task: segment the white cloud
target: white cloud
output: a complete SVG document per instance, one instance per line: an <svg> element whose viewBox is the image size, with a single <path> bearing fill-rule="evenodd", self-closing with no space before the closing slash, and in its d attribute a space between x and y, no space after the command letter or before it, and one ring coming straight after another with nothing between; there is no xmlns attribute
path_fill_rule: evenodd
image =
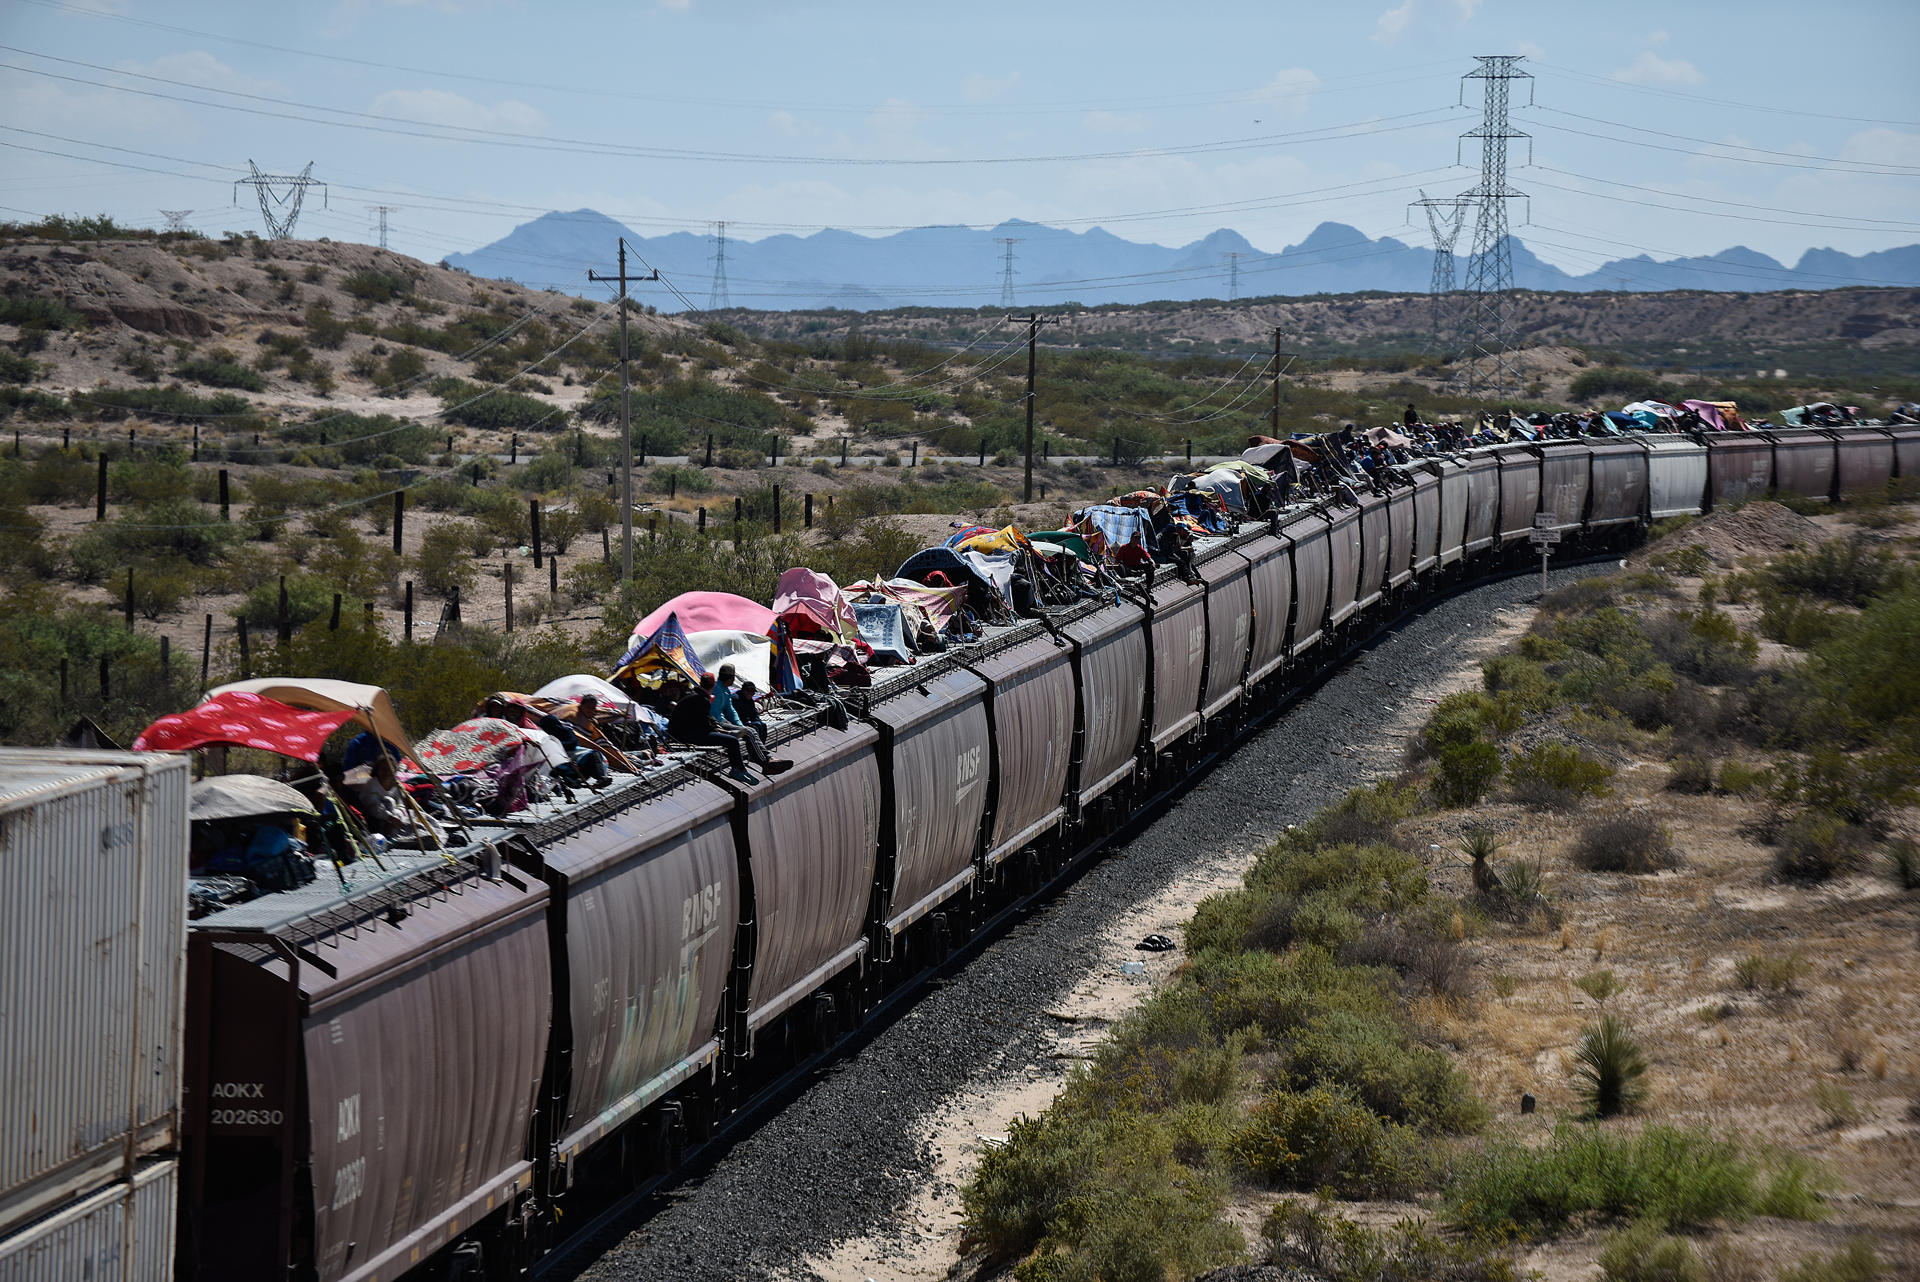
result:
<svg viewBox="0 0 1920 1282"><path fill-rule="evenodd" d="M1463 24L1473 19L1483 0L1452 0L1460 21Z"/></svg>
<svg viewBox="0 0 1920 1282"><path fill-rule="evenodd" d="M1850 136L1842 146L1839 156L1843 159L1889 166L1920 167L1920 133L1906 133L1882 127L1858 132Z"/></svg>
<svg viewBox="0 0 1920 1282"><path fill-rule="evenodd" d="M1630 66L1615 71L1612 78L1625 82L1661 86L1689 86L1702 84L1706 78L1692 63L1682 59L1665 59L1649 50L1642 52Z"/></svg>
<svg viewBox="0 0 1920 1282"><path fill-rule="evenodd" d="M1137 113L1119 113L1103 110L1094 110L1086 113L1083 122L1084 126L1090 133L1102 134L1137 133L1145 129L1147 123L1144 117Z"/></svg>
<svg viewBox="0 0 1920 1282"><path fill-rule="evenodd" d="M1665 45L1669 39L1669 32L1663 28L1650 33L1646 39L1646 43L1653 45Z"/></svg>
<svg viewBox="0 0 1920 1282"><path fill-rule="evenodd" d="M191 51L182 53L164 55L148 63L126 60L116 64L118 70L246 93L269 94L282 91L283 87L276 81L247 76L228 66L206 51Z"/></svg>
<svg viewBox="0 0 1920 1282"><path fill-rule="evenodd" d="M1250 95L1253 101L1261 105L1270 115L1280 117L1297 117L1305 114L1309 108L1311 95L1322 83L1319 77L1309 69L1295 67L1282 70Z"/></svg>
<svg viewBox="0 0 1920 1282"><path fill-rule="evenodd" d="M1543 47L1531 40L1520 40L1513 43L1517 53L1526 58L1538 60L1545 58L1545 51Z"/></svg>
<svg viewBox="0 0 1920 1282"><path fill-rule="evenodd" d="M1416 0L1405 0L1400 6L1382 13L1377 21L1372 39L1381 43L1394 43L1404 34L1411 21Z"/></svg>
<svg viewBox="0 0 1920 1282"><path fill-rule="evenodd" d="M1017 86L1020 76L1018 72L1013 72L1001 77L990 76L983 73L973 73L966 76L962 83L962 95L966 102L986 102L1002 100L1010 96Z"/></svg>
<svg viewBox="0 0 1920 1282"><path fill-rule="evenodd" d="M487 106L446 90L387 90L376 97L369 108L373 113L395 116L436 125L522 133L536 132L545 126L545 116L537 109L516 99L505 99Z"/></svg>
<svg viewBox="0 0 1920 1282"><path fill-rule="evenodd" d="M776 110L768 117L770 126L777 132L787 136L796 136L800 130L800 122L794 114L785 110Z"/></svg>

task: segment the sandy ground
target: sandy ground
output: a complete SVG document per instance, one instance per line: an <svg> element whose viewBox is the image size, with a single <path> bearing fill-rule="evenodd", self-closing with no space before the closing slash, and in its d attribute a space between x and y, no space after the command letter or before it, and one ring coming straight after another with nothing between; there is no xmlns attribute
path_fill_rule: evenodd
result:
<svg viewBox="0 0 1920 1282"><path fill-rule="evenodd" d="M922 1136L938 1155L935 1172L904 1211L878 1230L811 1259L796 1277L842 1282L937 1282L961 1263L961 1190L987 1147L1003 1138L1015 1117L1036 1115L1052 1101L1075 1063L1087 1057L1108 1028L1168 977L1185 956L1182 950L1160 953L1139 951L1133 946L1150 934L1163 934L1179 942L1183 925L1203 898L1236 887L1271 831L1230 847L1206 851L1184 876L1122 918L1063 999L1048 1011L1056 1026L1045 1054L996 1066L951 1098ZM1402 714L1378 726L1346 751L1367 761L1370 778L1395 774L1406 738L1426 718L1424 710L1446 694L1479 684L1478 663L1520 635L1533 619L1531 606L1497 610L1490 627L1463 644L1445 675L1414 692ZM1235 1218L1254 1228L1274 1198L1250 1195L1231 1211ZM1390 1220L1410 1207L1381 1204L1367 1209ZM1144 973L1127 975L1121 967L1138 962Z"/></svg>

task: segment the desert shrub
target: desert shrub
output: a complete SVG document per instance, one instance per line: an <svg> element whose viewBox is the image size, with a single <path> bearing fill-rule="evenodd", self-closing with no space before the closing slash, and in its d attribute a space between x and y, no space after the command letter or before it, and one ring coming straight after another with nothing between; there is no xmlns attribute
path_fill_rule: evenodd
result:
<svg viewBox="0 0 1920 1282"><path fill-rule="evenodd" d="M347 324L339 319L325 302L316 302L309 305L303 317L308 339L314 346L328 350L336 350L342 346L349 331Z"/></svg>
<svg viewBox="0 0 1920 1282"><path fill-rule="evenodd" d="M1786 995L1797 991L1798 980L1805 972L1805 960L1797 953L1782 955L1750 954L1736 962L1734 969L1734 981L1737 986L1749 991L1764 991L1771 995Z"/></svg>
<svg viewBox="0 0 1920 1282"><path fill-rule="evenodd" d="M1574 863L1591 871L1649 874L1678 866L1680 860L1666 828L1651 816L1638 813L1623 813L1602 817L1588 824L1577 839L1571 853Z"/></svg>
<svg viewBox="0 0 1920 1282"><path fill-rule="evenodd" d="M1424 1186L1430 1180L1431 1157L1415 1131L1384 1120L1369 1108L1334 1088L1319 1086L1304 1092L1273 1091L1255 1105L1234 1144L1234 1156L1255 1177L1276 1186L1306 1190L1329 1188L1345 1196L1359 1198L1402 1196Z"/></svg>
<svg viewBox="0 0 1920 1282"><path fill-rule="evenodd" d="M39 375L40 367L38 362L10 350L0 349L0 383L9 383L20 384L34 381Z"/></svg>
<svg viewBox="0 0 1920 1282"><path fill-rule="evenodd" d="M1835 635L1841 628L1839 612L1822 607L1804 595L1784 593L1768 585L1759 593L1762 608L1758 626L1762 635L1775 642L1800 649L1810 648Z"/></svg>
<svg viewBox="0 0 1920 1282"><path fill-rule="evenodd" d="M1625 986L1611 969L1602 969L1577 978L1572 982L1602 1007L1611 997L1623 990Z"/></svg>
<svg viewBox="0 0 1920 1282"><path fill-rule="evenodd" d="M332 582L316 575L297 573L286 577L290 624L296 630L316 621L330 619L333 597L338 589ZM232 613L236 619L243 619L256 631L278 627L280 582L276 580L254 586ZM348 597L342 602L342 620L349 622L361 616L365 604L359 599Z"/></svg>
<svg viewBox="0 0 1920 1282"><path fill-rule="evenodd" d="M1484 741L1447 744L1438 752L1433 790L1437 800L1445 806L1465 806L1475 804L1490 790L1500 774L1501 765L1498 747Z"/></svg>
<svg viewBox="0 0 1920 1282"><path fill-rule="evenodd" d="M1858 1103L1852 1093L1839 1083L1823 1079L1815 1084L1812 1094L1813 1100L1824 1116L1826 1124L1830 1129L1839 1129L1855 1123L1860 1119L1861 1113Z"/></svg>
<svg viewBox="0 0 1920 1282"><path fill-rule="evenodd" d="M1658 1222L1640 1221L1609 1236L1603 1244L1598 1258L1603 1282L1709 1282L1705 1265L1685 1238L1668 1234Z"/></svg>
<svg viewBox="0 0 1920 1282"><path fill-rule="evenodd" d="M403 273L367 269L351 273L341 278L340 285L342 291L366 304L386 303L410 294L413 288L412 279Z"/></svg>
<svg viewBox="0 0 1920 1282"><path fill-rule="evenodd" d="M1383 1229L1365 1227L1334 1212L1324 1194L1311 1205L1287 1199L1274 1207L1260 1230L1273 1263L1306 1271L1303 1275L1335 1282L1515 1282L1521 1275L1510 1257L1491 1244L1451 1239L1410 1218Z"/></svg>
<svg viewBox="0 0 1920 1282"><path fill-rule="evenodd" d="M224 348L218 348L208 353L183 360L172 371L175 376L211 387L259 392L265 390L266 384L261 375L241 363L234 353Z"/></svg>
<svg viewBox="0 0 1920 1282"><path fill-rule="evenodd" d="M1423 727L1414 748L1417 757L1439 757L1447 747L1500 738L1518 729L1522 719L1520 706L1515 700L1472 691L1462 691L1443 697Z"/></svg>
<svg viewBox="0 0 1920 1282"><path fill-rule="evenodd" d="M1719 791L1736 796L1748 796L1766 787L1770 780L1770 773L1766 768L1753 766L1730 758L1721 765L1717 787Z"/></svg>
<svg viewBox="0 0 1920 1282"><path fill-rule="evenodd" d="M1676 757L1665 788L1670 791L1692 794L1704 794L1712 791L1714 786L1714 774L1711 759L1701 752L1685 752Z"/></svg>
<svg viewBox="0 0 1920 1282"><path fill-rule="evenodd" d="M1920 889L1920 844L1908 838L1900 838L1889 843L1887 854L1887 869L1890 879L1902 890L1909 891Z"/></svg>
<svg viewBox="0 0 1920 1282"><path fill-rule="evenodd" d="M1812 1165L1788 1156L1766 1161L1706 1130L1651 1125L1634 1134L1574 1123L1562 1123L1548 1143L1537 1148L1510 1141L1496 1142L1459 1164L1445 1194L1447 1218L1459 1228L1485 1234L1537 1234L1561 1230L1577 1217L1594 1214L1623 1219L1643 1218L1679 1229L1721 1219L1742 1220L1758 1214L1800 1219L1819 1219L1824 1176Z"/></svg>
<svg viewBox="0 0 1920 1282"><path fill-rule="evenodd" d="M1709 685L1721 685L1750 678L1757 655L1757 642L1742 632L1727 614L1708 608L1692 611L1675 611L1646 621L1647 632L1656 655L1678 673Z"/></svg>
<svg viewBox="0 0 1920 1282"><path fill-rule="evenodd" d="M1801 805L1818 817L1838 819L1848 825L1880 830L1892 810L1920 798L1920 756L1899 746L1863 748L1849 752L1827 743L1815 747L1802 762L1783 761L1775 770L1769 795L1779 806Z"/></svg>
<svg viewBox="0 0 1920 1282"><path fill-rule="evenodd" d="M1784 594L1811 596L1859 608L1884 591L1900 573L1892 550L1872 546L1863 535L1855 534L1847 538L1827 540L1811 551L1789 551L1770 562L1764 573Z"/></svg>
<svg viewBox="0 0 1920 1282"><path fill-rule="evenodd" d="M1644 1079L1648 1066L1644 1053L1626 1025L1609 1013L1585 1031L1575 1051L1575 1089L1590 1115L1603 1118L1638 1110L1647 1095Z"/></svg>
<svg viewBox="0 0 1920 1282"><path fill-rule="evenodd" d="M1607 796L1611 790L1607 781L1614 773L1609 765L1567 744L1543 742L1513 756L1507 763L1505 769L1509 785L1516 797L1529 804L1551 806L1569 806L1584 796Z"/></svg>
<svg viewBox="0 0 1920 1282"><path fill-rule="evenodd" d="M1471 1133L1483 1126L1486 1114L1461 1073L1443 1051L1416 1044L1398 1019L1348 1011L1328 1011L1313 1017L1286 1041L1272 1081L1277 1088L1306 1093L1320 1087L1341 1090L1385 1120L1433 1132L1454 1134Z"/></svg>
<svg viewBox="0 0 1920 1282"><path fill-rule="evenodd" d="M1557 701L1557 691L1553 681L1542 664L1520 655L1506 654L1483 661L1483 683L1490 694L1505 697L1509 704L1529 712L1548 711Z"/></svg>
<svg viewBox="0 0 1920 1282"><path fill-rule="evenodd" d="M1650 565L1672 574L1700 578L1712 568L1712 559L1705 547L1698 544L1688 544L1683 546L1654 552L1648 559Z"/></svg>
<svg viewBox="0 0 1920 1282"><path fill-rule="evenodd" d="M1341 950L1341 961L1353 966L1384 966L1397 972L1414 990L1457 1001L1466 999L1472 992L1472 969L1457 941L1448 936L1390 921L1364 924L1358 936Z"/></svg>
<svg viewBox="0 0 1920 1282"><path fill-rule="evenodd" d="M484 430L505 431L536 428L558 429L566 424L566 411L532 396L504 390L478 392L464 388L462 393L443 397L443 416L449 421Z"/></svg>
<svg viewBox="0 0 1920 1282"><path fill-rule="evenodd" d="M1051 1110L1038 1119L1014 1121L1006 1144L986 1151L962 1198L969 1232L1002 1260L1033 1254L1014 1275L1028 1279L1121 1279L1156 1282L1175 1270L1186 1276L1240 1257L1245 1247L1238 1231L1216 1219L1224 1199L1221 1184L1176 1162L1166 1127L1135 1114L1068 1120Z"/></svg>
<svg viewBox="0 0 1920 1282"><path fill-rule="evenodd" d="M1807 811L1791 817L1778 832L1774 856L1774 871L1783 880L1815 884L1856 871L1865 863L1870 846L1870 835L1863 829L1836 815Z"/></svg>
<svg viewBox="0 0 1920 1282"><path fill-rule="evenodd" d="M649 493L667 493L671 484L675 492L698 495L711 493L715 488L712 478L704 468L687 465L660 465L652 468L648 477L646 487Z"/></svg>
<svg viewBox="0 0 1920 1282"><path fill-rule="evenodd" d="M428 525L423 534L420 546L413 559L413 568L423 590L431 596L450 598L456 591L463 594L471 591L477 579L476 565L468 550L475 528L466 521L440 520Z"/></svg>
<svg viewBox="0 0 1920 1282"><path fill-rule="evenodd" d="M1417 789L1387 779L1349 791L1342 799L1319 812L1309 824L1311 839L1319 844L1336 845L1346 844L1362 846L1391 843L1397 824L1420 811L1420 797Z"/></svg>
<svg viewBox="0 0 1920 1282"><path fill-rule="evenodd" d="M1816 1251L1803 1254L1797 1263L1779 1273L1777 1282L1873 1282L1884 1275L1884 1268L1870 1241L1864 1237L1856 1237L1829 1256Z"/></svg>

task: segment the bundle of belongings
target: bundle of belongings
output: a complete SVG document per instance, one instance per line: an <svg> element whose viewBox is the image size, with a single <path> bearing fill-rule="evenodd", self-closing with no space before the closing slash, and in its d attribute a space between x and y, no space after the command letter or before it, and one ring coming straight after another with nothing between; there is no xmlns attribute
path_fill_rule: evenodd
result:
<svg viewBox="0 0 1920 1282"><path fill-rule="evenodd" d="M995 624L1010 622L1013 617L1013 568L1011 558L996 558L977 551L962 551L945 545L923 549L903 562L893 575L893 581L907 580L949 594L958 606L946 625L946 632L958 638L977 634L982 623Z"/></svg>
<svg viewBox="0 0 1920 1282"><path fill-rule="evenodd" d="M847 685L869 685L866 669L875 647L862 636L858 617L831 577L801 566L784 571L777 583L772 610L774 626L785 629L792 649L803 670L823 671L831 682Z"/></svg>

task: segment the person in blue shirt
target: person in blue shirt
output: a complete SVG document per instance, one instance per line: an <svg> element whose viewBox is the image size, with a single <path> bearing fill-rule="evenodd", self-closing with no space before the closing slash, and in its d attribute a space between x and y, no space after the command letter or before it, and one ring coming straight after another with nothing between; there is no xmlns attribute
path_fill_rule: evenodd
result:
<svg viewBox="0 0 1920 1282"><path fill-rule="evenodd" d="M722 732L737 735L749 757L766 769L772 760L763 740L761 731L743 719L736 705L735 687L738 675L733 664L721 664L714 683L711 716Z"/></svg>

